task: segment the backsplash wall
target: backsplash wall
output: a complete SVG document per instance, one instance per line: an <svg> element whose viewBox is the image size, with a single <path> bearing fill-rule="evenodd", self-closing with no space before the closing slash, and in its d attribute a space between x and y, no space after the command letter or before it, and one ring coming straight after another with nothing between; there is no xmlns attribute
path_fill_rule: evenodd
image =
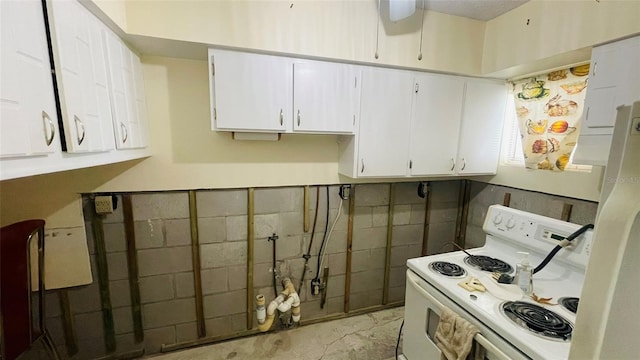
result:
<svg viewBox="0 0 640 360"><path fill-rule="evenodd" d="M94 283L88 286L68 289L72 319L75 327L78 351L71 359L95 359L116 354L125 355L136 351L148 354L159 352L163 346L198 340L190 225L189 192L131 193L133 213L144 341L136 344L130 295L122 196L118 195L120 204L114 213L102 216L107 257L110 298L112 308L116 350L110 353L106 349L92 225L94 214L89 194L84 196L84 210ZM268 302L274 299L272 259L272 244L267 237L277 234L276 274L280 277L290 277L297 289L301 275L305 271L305 282L300 290L302 321L344 315L349 207L349 200L340 201L338 185L309 187L309 231L304 231L304 187L255 188L254 193L254 250L253 295L264 294ZM401 304L404 297L406 259L421 256L427 201L417 195L418 182L405 183L359 184L350 189L354 199L353 232L349 298L349 311L367 311L383 304L389 205L393 204L387 304ZM247 332L247 253L248 189L195 190L206 339L237 336ZM571 221L579 223L592 222L598 204L471 181L471 191L466 239L467 247L482 246L484 239L481 227L488 205L503 202L505 192L511 193L511 207L559 218L564 202L573 204ZM430 182L430 211L426 254L433 254L452 250L446 243L454 241L461 180ZM339 212L341 213L327 243L323 267L329 267L326 303L321 309L321 297L310 295L310 281L316 276L317 258L326 223L327 188L329 196L329 230ZM66 353L59 291L50 291L47 296L47 324L62 354ZM303 257L308 250L316 204L316 190L319 190L318 213L311 255L306 270ZM252 311L254 327L258 323Z"/></svg>

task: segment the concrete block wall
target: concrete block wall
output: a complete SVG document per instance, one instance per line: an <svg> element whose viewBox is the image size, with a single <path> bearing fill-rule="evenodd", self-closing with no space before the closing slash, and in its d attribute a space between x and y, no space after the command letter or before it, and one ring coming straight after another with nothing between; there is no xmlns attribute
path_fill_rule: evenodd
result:
<svg viewBox="0 0 640 360"><path fill-rule="evenodd" d="M247 219L248 189L234 189L232 190L202 190L196 192L201 266L201 275L205 321L207 337L228 335L246 329L246 321ZM177 340L179 342L197 338L196 322L180 328L182 333ZM184 278L182 291L189 294L194 294L194 278Z"/></svg>
<svg viewBox="0 0 640 360"><path fill-rule="evenodd" d="M148 354L159 352L163 343L168 345L197 339L193 270L192 265L188 191L132 194L144 336L144 343L136 344L134 340L121 195L117 211L103 217L108 266L108 271L117 347L115 354L142 349ZM309 231L304 231L304 187L256 188L254 195L254 294L264 293L268 301L274 298L271 234L278 234L275 272L279 278L290 277L297 289L304 271L305 281L300 290L303 320L315 319L343 312L345 298L347 233L350 201L339 199L339 185L329 186L311 186L309 193ZM204 312L207 337L226 336L246 330L246 286L248 189L196 190ZM355 185L355 202L350 303L350 311L382 304L390 189L390 183ZM391 260L389 302L402 301L404 293L405 259L420 256L425 218L425 200L417 196L417 183L396 183ZM85 212L87 233L95 283L90 285L68 290L78 337L79 352L73 359L95 359L106 355L101 307L97 277L91 222L94 215L92 200L85 196ZM321 296L310 293L311 281L317 274L318 256L325 232L334 225L327 242L322 267L329 267L326 305L321 309ZM432 184L432 203L444 210L457 205L458 181ZM48 325L61 352L65 352L58 294L52 291L48 296ZM455 223L455 216L446 215L432 217L434 236L452 233ZM316 207L318 213L310 259L305 269L303 254L308 253Z"/></svg>
<svg viewBox="0 0 640 360"><path fill-rule="evenodd" d="M445 181L429 182L431 199L428 240L427 243L426 255L431 255L454 250L453 246L448 244L455 241L456 222L457 218L460 189L462 185L462 180L451 180Z"/></svg>
<svg viewBox="0 0 640 360"><path fill-rule="evenodd" d="M300 187L268 188L255 190L254 229L255 240L254 275L254 294L264 294L268 303L276 296L273 287L274 270L272 257L273 243L267 239L275 233L278 237L276 244L276 261L275 272L278 292L281 291L281 278L289 277L298 291L301 299L302 319L312 319L343 312L346 253L346 235L348 212L348 202L344 201L341 206L338 194L339 186L311 186L309 192L309 232L304 232L304 188ZM311 295L310 287L312 279L316 276L318 265L318 256L326 228L328 236L334 221L335 225L325 245L325 254L322 267L329 267L329 275L326 304L321 308L321 295ZM311 256L305 269L305 261L303 257L309 250L316 208L316 197L319 193L318 212L310 254ZM300 288L300 282L304 272L305 281ZM327 194L330 202L327 208Z"/></svg>
<svg viewBox="0 0 640 360"><path fill-rule="evenodd" d="M487 210L490 205L503 203L505 193L511 193L510 207L558 219L561 217L564 203L573 205L569 221L578 224L594 223L595 219L598 203L589 201L570 198L523 190L472 181L471 196L466 234L466 247L470 248L482 246L485 240L485 235L482 229Z"/></svg>
<svg viewBox="0 0 640 360"><path fill-rule="evenodd" d="M421 257L426 211L426 198L422 198L417 194L418 183L399 183L395 185L395 194L392 229L391 266L389 288L389 302L395 302L404 300L405 286L406 261L410 258Z"/></svg>

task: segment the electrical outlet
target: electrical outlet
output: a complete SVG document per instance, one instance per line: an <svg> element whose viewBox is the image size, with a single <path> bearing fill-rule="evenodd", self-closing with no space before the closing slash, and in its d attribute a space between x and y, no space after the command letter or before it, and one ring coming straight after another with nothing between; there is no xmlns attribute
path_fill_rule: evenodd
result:
<svg viewBox="0 0 640 360"><path fill-rule="evenodd" d="M351 186L347 184L342 184L344 185L340 185L339 191L339 195L343 200L347 200L349 198Z"/></svg>
<svg viewBox="0 0 640 360"><path fill-rule="evenodd" d="M108 195L109 196L96 196L94 202L95 200L95 209L97 214L108 214L113 213L113 205L112 196Z"/></svg>
<svg viewBox="0 0 640 360"><path fill-rule="evenodd" d="M320 292L321 288L321 284L320 279L312 279L311 284L311 294L314 296L318 295Z"/></svg>

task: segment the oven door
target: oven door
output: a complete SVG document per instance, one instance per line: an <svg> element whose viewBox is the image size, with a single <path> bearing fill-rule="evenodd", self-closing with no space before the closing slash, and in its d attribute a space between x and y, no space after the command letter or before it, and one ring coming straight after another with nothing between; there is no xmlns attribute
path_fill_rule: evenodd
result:
<svg viewBox="0 0 640 360"><path fill-rule="evenodd" d="M509 356L498 347L505 348L505 344L494 344L483 335L487 334L491 339L498 336L489 331L485 326L479 326L478 322L468 318L465 311L410 270L408 269L406 279L405 309L402 353L407 360L430 359L441 359L441 352L435 344L435 334L441 311L445 306L458 314L463 316L479 328L481 332L474 337L475 341L486 349L486 358L493 360L506 360L527 358L509 345L506 350L514 355Z"/></svg>

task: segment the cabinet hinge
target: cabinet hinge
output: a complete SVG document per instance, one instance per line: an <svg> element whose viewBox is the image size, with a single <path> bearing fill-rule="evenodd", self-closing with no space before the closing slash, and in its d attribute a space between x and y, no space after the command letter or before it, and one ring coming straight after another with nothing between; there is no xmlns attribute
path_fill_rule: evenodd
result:
<svg viewBox="0 0 640 360"><path fill-rule="evenodd" d="M418 93L419 91L419 84L417 83L415 83L415 93Z"/></svg>

